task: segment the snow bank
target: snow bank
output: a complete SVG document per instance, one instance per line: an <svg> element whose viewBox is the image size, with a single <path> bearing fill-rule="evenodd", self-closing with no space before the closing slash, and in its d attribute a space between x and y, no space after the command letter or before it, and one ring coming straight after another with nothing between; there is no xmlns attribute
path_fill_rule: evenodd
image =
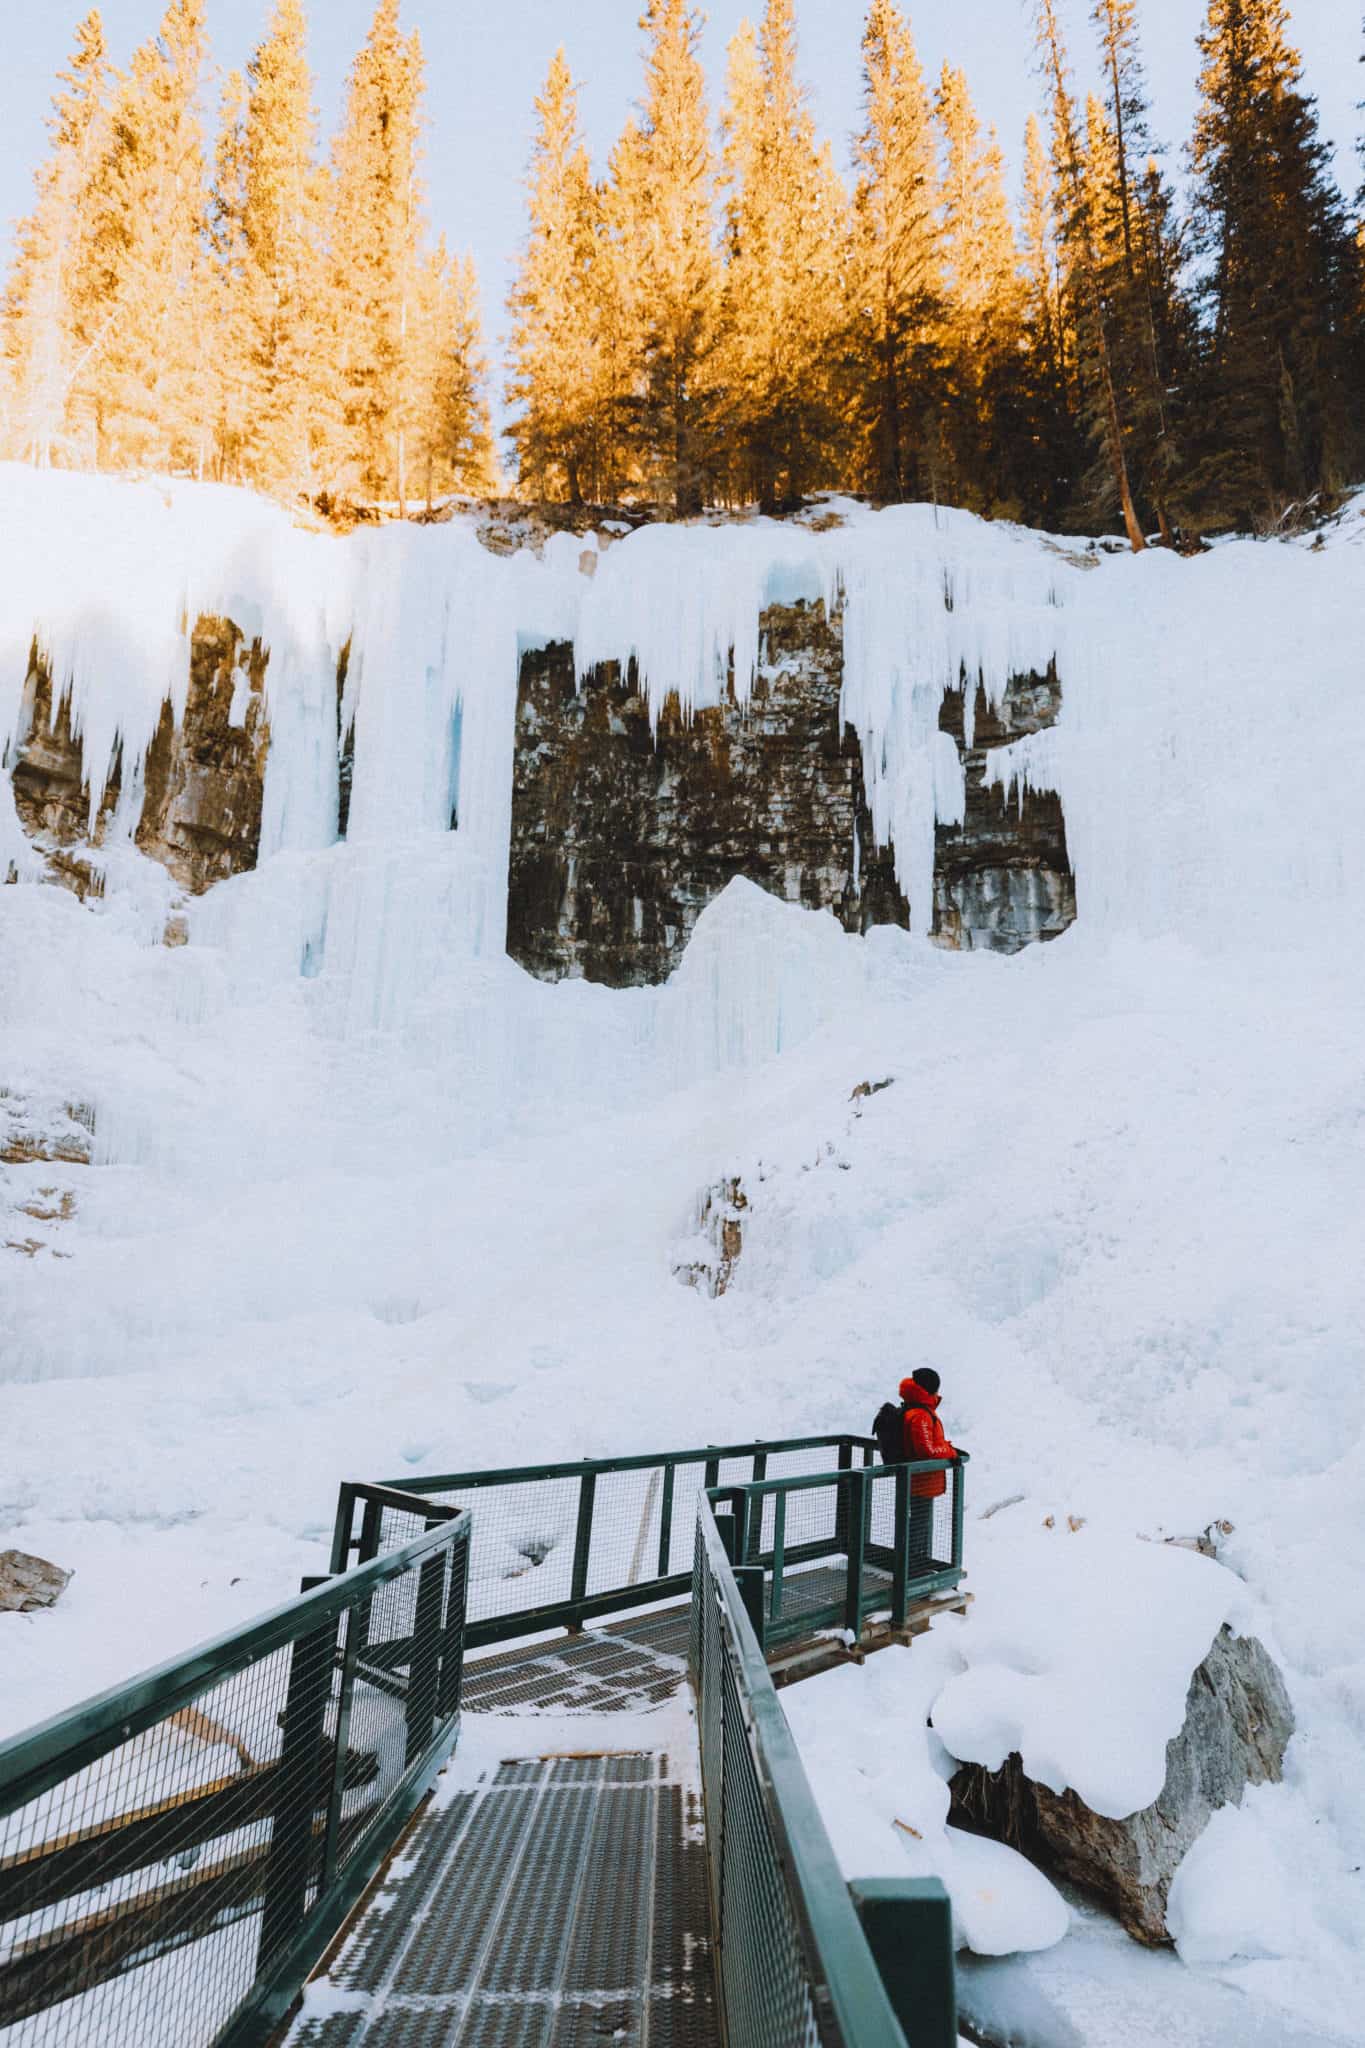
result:
<svg viewBox="0 0 1365 2048"><path fill-rule="evenodd" d="M1166 1746L1182 1729L1190 1680L1224 1623L1246 1616L1248 1602L1241 1582L1217 1562L1182 1548L1124 1539L1104 1530L1022 1530L1015 1520L1008 1546L995 1546L967 1617L940 1622L936 1633L964 1665L933 1699L932 1724L953 1756L997 1771L1013 1751L1019 1753L1028 1776L1059 1794L1073 1788L1093 1812L1116 1820L1154 1803L1166 1779Z"/></svg>
<svg viewBox="0 0 1365 2048"><path fill-rule="evenodd" d="M848 1878L938 1875L950 1892L957 1943L979 1954L996 1955L1047 1948L1064 1937L1070 1920L1067 1907L1048 1880L1015 1851L947 1825L952 1760L926 1723L936 1675L919 1653L893 1649L870 1660L865 1667L842 1666L784 1691L783 1703L843 1871Z"/></svg>

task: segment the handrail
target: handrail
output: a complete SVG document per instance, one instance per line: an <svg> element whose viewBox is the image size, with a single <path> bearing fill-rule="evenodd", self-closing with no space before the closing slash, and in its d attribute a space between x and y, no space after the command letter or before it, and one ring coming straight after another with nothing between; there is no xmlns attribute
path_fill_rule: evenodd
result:
<svg viewBox="0 0 1365 2048"><path fill-rule="evenodd" d="M379 1553L411 1525L413 1496L478 1501L478 1532L466 1640L471 1651L562 1626L576 1632L595 1619L644 1604L687 1596L691 1583L691 1540L695 1493L719 1482L723 1467L739 1465L750 1480L763 1481L771 1465L816 1458L826 1485L833 1466L844 1475L870 1465L877 1449L872 1438L830 1433L478 1471L405 1477L398 1489L399 1507L392 1510L393 1489L347 1481L340 1490L331 1557L333 1571ZM810 1558L839 1548L834 1531L827 1541L806 1550Z"/></svg>
<svg viewBox="0 0 1365 2048"><path fill-rule="evenodd" d="M209 1639L181 1657L170 1659L0 1742L0 1818L37 1797L74 1770L84 1767L195 1699L206 1686L253 1665L400 1576L449 1541L448 1523L462 1512L422 1503L425 1513L441 1517L442 1526L385 1555L351 1568L343 1578L327 1579L247 1623Z"/></svg>
<svg viewBox="0 0 1365 2048"><path fill-rule="evenodd" d="M720 1536L710 1500L703 1496L698 1505L692 1663L703 1737L703 1785L722 2003L730 2040L774 2040L763 2015L745 2008L751 1986L742 1949L758 1931L751 1902L762 1885L755 1863L775 1859L786 1897L793 1908L809 2013L822 2043L838 2048L904 2048L907 2042L854 1906ZM711 1666L717 1651L730 1670L739 1711L738 1724L728 1724L724 1673ZM756 1836L744 1792L757 1789L768 1839ZM743 1789L728 1782L746 1752L751 1764ZM761 1929L779 1952L778 1929Z"/></svg>
<svg viewBox="0 0 1365 2048"><path fill-rule="evenodd" d="M470 1515L411 1495L392 1495L418 1518L418 1533L402 1545L321 1583L306 1581L298 1597L0 1744L0 2031L35 2020L52 2046L136 2035L141 2048L255 2048L280 2018L370 1882L455 1746L459 1726ZM148 1986L143 1972L193 1944L194 1964Z"/></svg>
<svg viewBox="0 0 1365 2048"><path fill-rule="evenodd" d="M848 1447L876 1452L876 1439L843 1433L827 1433L780 1440L758 1438L725 1445L709 1444L703 1446L607 1458L483 1470L435 1476L405 1477L380 1483L410 1494L426 1494L509 1484L533 1480L581 1477L593 1474L647 1469L667 1463L689 1464L811 1449Z"/></svg>

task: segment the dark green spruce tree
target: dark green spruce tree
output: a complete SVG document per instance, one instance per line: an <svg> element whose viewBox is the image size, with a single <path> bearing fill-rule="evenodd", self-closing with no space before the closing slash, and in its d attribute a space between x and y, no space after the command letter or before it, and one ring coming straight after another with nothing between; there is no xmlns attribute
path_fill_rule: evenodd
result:
<svg viewBox="0 0 1365 2048"><path fill-rule="evenodd" d="M1346 483L1357 456L1358 393L1352 390L1352 328L1359 295L1358 254L1319 128L1316 102L1304 91L1300 57L1290 42L1286 0L1210 0L1202 36L1201 100L1192 148L1197 248L1205 259L1202 351L1195 407L1200 427L1197 457L1183 494L1193 515L1208 524L1276 526L1322 506Z"/></svg>

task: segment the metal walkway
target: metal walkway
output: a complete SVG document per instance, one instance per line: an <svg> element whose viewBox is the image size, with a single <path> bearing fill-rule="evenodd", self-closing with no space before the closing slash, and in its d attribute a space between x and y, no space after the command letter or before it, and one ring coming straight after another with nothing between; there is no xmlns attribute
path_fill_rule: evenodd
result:
<svg viewBox="0 0 1365 2048"><path fill-rule="evenodd" d="M471 1791L431 1802L288 2036L289 2048L586 2048L611 2041L621 2048L719 2048L698 1759L691 1728L668 1749L506 1760ZM506 1716L637 1714L666 1706L685 1685L688 1609L676 1607L605 1628L489 1656L466 1666L465 1713Z"/></svg>

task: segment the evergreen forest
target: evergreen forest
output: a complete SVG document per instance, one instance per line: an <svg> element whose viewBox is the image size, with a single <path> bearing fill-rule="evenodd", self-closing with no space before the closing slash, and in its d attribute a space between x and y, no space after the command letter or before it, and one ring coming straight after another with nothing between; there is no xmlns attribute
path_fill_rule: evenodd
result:
<svg viewBox="0 0 1365 2048"><path fill-rule="evenodd" d="M907 6L877 0L848 14L861 43L862 105L847 178L813 119L801 73L796 0L773 0L730 43L722 106L711 107L699 49L702 15L688 0L644 0L641 95L599 175L581 131L576 82L561 48L536 102L524 245L508 306L505 461L493 431L492 384L473 265L431 237L422 188L425 63L397 0L379 0L329 151L321 148L303 0L280 0L246 71L225 78L216 122L204 109L210 65L206 0L173 0L124 73L112 67L98 9L84 18L52 103L50 142L0 302L0 453L45 465L194 475L250 485L330 516L383 506L408 516L460 492L597 505L632 501L683 516L718 507L781 511L824 491L941 502L1060 531L1121 533L1135 550L1233 527L1266 532L1312 522L1365 473L1365 191L1352 206L1336 181L1284 0L1209 0L1201 31L1198 118L1181 152L1162 151L1149 104L1141 35L1160 0L1094 0L1087 60L1102 88L1081 96L1054 0L1033 0L1039 103L1012 161L978 116L965 70L924 75Z"/></svg>

